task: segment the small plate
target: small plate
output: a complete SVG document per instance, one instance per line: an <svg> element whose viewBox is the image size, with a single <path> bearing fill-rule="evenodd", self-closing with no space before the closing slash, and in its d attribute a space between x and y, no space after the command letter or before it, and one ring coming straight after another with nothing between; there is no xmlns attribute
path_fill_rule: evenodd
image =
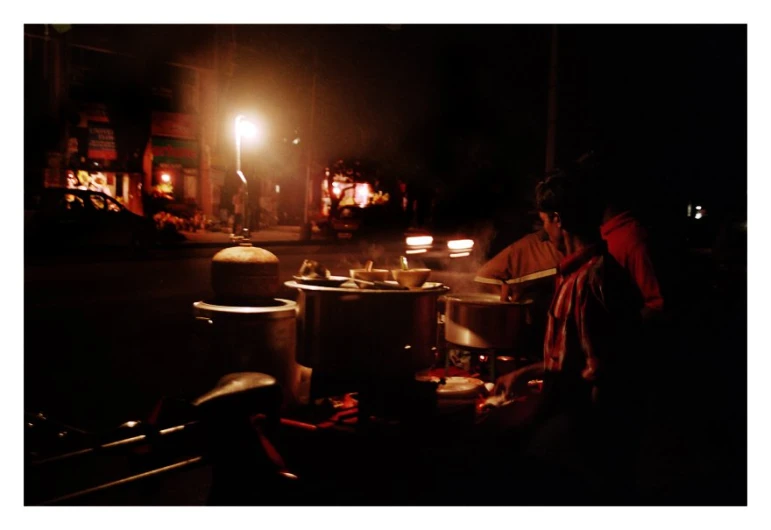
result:
<svg viewBox="0 0 771 530"><path fill-rule="evenodd" d="M343 276L331 276L327 278L307 278L300 276L292 276L298 283L308 285L330 287L338 287L351 279Z"/></svg>

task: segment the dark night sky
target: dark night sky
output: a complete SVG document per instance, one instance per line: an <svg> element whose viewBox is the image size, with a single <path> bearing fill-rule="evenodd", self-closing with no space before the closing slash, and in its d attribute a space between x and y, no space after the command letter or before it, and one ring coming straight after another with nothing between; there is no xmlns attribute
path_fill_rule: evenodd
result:
<svg viewBox="0 0 771 530"><path fill-rule="evenodd" d="M522 200L544 169L548 65L551 25L403 25L395 29L382 25L274 25L222 26L217 29L221 38L234 37L241 46L231 93L226 96L224 110L233 113L254 111L262 115L275 137L291 136L295 129L307 140L314 48L319 53L314 158L320 167L340 157L362 157L376 161L386 173L420 184L445 186L447 205L459 198L471 215L484 216ZM746 26L620 25L560 25L559 106L557 148L558 164L564 166L589 149L613 155L615 171L641 201L653 209L683 209L688 199L746 212ZM106 39L134 56L156 56L177 49L200 57L212 54L212 26L113 26L108 28L75 26L72 33L88 39ZM124 93L133 90L129 71L123 71ZM264 148L253 155L266 160L271 152Z"/></svg>
<svg viewBox="0 0 771 530"><path fill-rule="evenodd" d="M550 26L401 26L398 32L377 24L373 26L239 26L238 39L262 51L244 74L246 98L266 110L271 123L306 125L309 107L313 43L318 44L319 62L316 123L318 159L328 160L342 156L368 156L423 179L440 179L468 198L470 180L481 197L491 189L514 194L525 176L539 174L544 168L547 81ZM572 26L560 26L558 164L565 165L589 148L618 154L618 172L647 198L667 200L684 199L719 201L732 208L746 209L746 30L744 26Z"/></svg>

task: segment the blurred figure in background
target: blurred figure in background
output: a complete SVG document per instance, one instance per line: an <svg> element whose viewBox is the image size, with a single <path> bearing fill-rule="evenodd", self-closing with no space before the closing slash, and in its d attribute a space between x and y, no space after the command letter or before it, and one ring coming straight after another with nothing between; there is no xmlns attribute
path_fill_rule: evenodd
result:
<svg viewBox="0 0 771 530"><path fill-rule="evenodd" d="M601 166L595 162L592 154L588 153L580 159L579 169L570 177L580 182L603 209L600 232L607 245L608 252L630 275L638 289L642 305L641 309L644 320L648 321L659 316L665 307L657 274L651 256L648 233L629 207L628 191L624 188L623 175L608 162ZM564 256L553 244L543 230L539 230L527 235L514 242L482 266L477 272L475 281L481 284L494 285L497 293L500 283L535 273L551 271L550 276L556 275L556 267ZM513 299L535 296L534 303L550 293L541 280L510 285L508 295ZM552 174L565 176L560 170Z"/></svg>
<svg viewBox="0 0 771 530"><path fill-rule="evenodd" d="M589 182L594 189L604 208L600 232L608 247L608 251L625 270L627 270L639 291L642 305L642 316L645 321L655 320L664 311L664 299L662 295L659 278L652 258L648 231L633 211L636 192L624 168L629 163L608 155L602 160L598 160L591 151L584 156L580 168L581 178Z"/></svg>
<svg viewBox="0 0 771 530"><path fill-rule="evenodd" d="M245 202L243 185L240 185L237 192L233 195L232 202L234 209L234 217L232 233L234 235L240 235L241 231L243 227L244 203Z"/></svg>

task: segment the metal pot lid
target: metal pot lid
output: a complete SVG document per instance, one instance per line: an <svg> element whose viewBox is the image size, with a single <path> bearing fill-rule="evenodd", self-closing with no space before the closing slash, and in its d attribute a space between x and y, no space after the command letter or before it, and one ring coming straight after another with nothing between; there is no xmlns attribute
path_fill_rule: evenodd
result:
<svg viewBox="0 0 771 530"><path fill-rule="evenodd" d="M199 301L193 304L194 310L203 313L221 313L244 314L268 314L275 317L281 316L286 313L287 314L296 313L298 305L294 301L285 299L273 298L270 304L249 306L250 305L224 305Z"/></svg>
<svg viewBox="0 0 771 530"><path fill-rule="evenodd" d="M330 287L314 285L302 284L295 281L288 281L283 284L290 288L308 291L334 292L338 293L368 295L379 294L385 294L402 296L429 295L441 295L450 291L449 287L443 284L437 284L434 282L428 282L431 288L409 289L404 290L398 289L380 289L368 288L364 289L357 287Z"/></svg>

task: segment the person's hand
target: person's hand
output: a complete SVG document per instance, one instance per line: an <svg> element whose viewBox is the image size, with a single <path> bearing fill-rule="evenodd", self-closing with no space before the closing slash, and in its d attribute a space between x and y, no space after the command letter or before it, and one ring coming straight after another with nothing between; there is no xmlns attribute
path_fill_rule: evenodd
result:
<svg viewBox="0 0 771 530"><path fill-rule="evenodd" d="M505 399L513 397L515 392L514 393L515 384L517 380L519 369L497 378L497 379L491 395L498 397L499 396Z"/></svg>
<svg viewBox="0 0 771 530"><path fill-rule="evenodd" d="M527 385L529 380L537 378L541 376L543 371L543 363L539 362L518 369L498 378L492 393L495 396L502 396L507 400L518 394L522 395L526 393Z"/></svg>

